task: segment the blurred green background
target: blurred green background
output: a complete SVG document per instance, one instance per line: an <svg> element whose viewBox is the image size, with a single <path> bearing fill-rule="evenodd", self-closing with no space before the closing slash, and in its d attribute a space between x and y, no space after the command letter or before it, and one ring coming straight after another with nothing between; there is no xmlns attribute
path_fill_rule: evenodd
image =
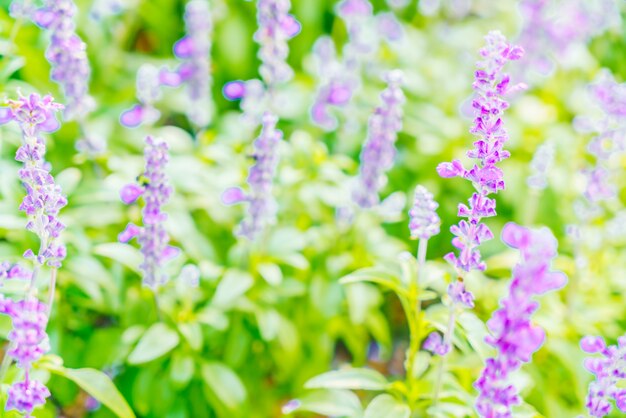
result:
<svg viewBox="0 0 626 418"><path fill-rule="evenodd" d="M404 24L404 40L392 45L383 45L363 74L363 87L353 101L349 123L330 133L311 125L308 114L317 83L311 53L314 40L326 33L339 47L347 41L346 27L334 14L335 0L292 0L292 11L302 24L302 32L290 42L289 62L297 74L280 92L287 104L279 110L279 126L286 134L274 190L279 204L278 222L258 244L235 238L232 232L246 208L222 206L219 195L228 187L245 183L253 136L239 121L238 105L223 98L220 90L227 80L258 78L257 45L251 40L256 27L254 2L232 0L210 1L215 14L212 74L217 115L207 131L195 132L183 114L189 104L183 89L169 89L157 106L163 115L157 127L128 129L118 124L119 114L134 102L136 69L144 62L175 66L171 45L184 35L184 2L171 0L129 0L123 13L95 20L89 16L92 1L78 1L77 31L86 43L93 72L90 87L99 107L88 117L87 130L108 140L108 152L93 159L75 152L79 125L70 121L50 137L47 158L70 203L62 212L69 255L60 271L55 307L49 328L53 354L61 357L68 368L93 367L109 374L138 417L261 418L282 416L282 407L293 398L306 400L310 393L303 385L310 377L345 364L373 367L393 379L400 378L409 337L398 299L373 285L341 286L337 280L362 266L397 263L401 251L415 252L416 243L409 240L407 206L398 213L375 211L357 213L351 225L336 220L336 209L345 203L347 182L358 172L359 148L366 137L367 117L378 103L382 69L403 68L407 79L404 127L397 142L398 154L382 196L400 192L411 202L414 185L423 184L436 195L443 232L429 241L431 287L442 295L452 273L441 257L451 250L449 227L456 222L457 205L471 196L471 185L457 179L439 179L434 168L440 162L462 157L474 139L468 132L471 122L459 111L470 96L477 53L488 30L499 29L512 41L519 33L521 21L516 0L474 0L467 15L457 16L446 6L433 16L419 14L415 0L395 14ZM565 417L583 413L586 387L592 376L584 370L578 342L582 334L601 334L613 339L624 333L626 256L624 237L605 239L606 223L625 206L626 188L607 208L605 216L586 226L585 239L576 250L565 234L565 226L576 222L573 205L585 188L580 170L590 161L585 148L590 136L578 135L571 126L575 115L597 115L585 89L602 67L610 69L619 81L626 79L626 29L616 26L580 46L552 75L542 77L523 70L530 90L514 98L505 118L511 140L506 144L513 157L502 163L508 188L497 195L498 216L487 221L497 237L506 221L549 226L559 240L560 256L555 263L571 277L568 288L545 297L535 320L547 330L547 342L518 376L528 416ZM146 134L161 136L170 143L172 158L167 170L176 191L167 208L169 233L185 254L170 265L174 278L159 294L163 318L158 318L150 292L141 286L139 251L115 240L128 221L139 221L140 208L123 206L117 191L143 171L142 144ZM57 85L49 80L50 66L43 56L48 40L38 27L23 21L12 44L8 38L15 24L2 0L0 81L4 98L14 98L17 91L48 93L63 101ZM0 256L15 262L35 238L23 229L25 218L17 208L24 193L16 174L19 164L12 159L21 139L15 126L0 129ZM446 379L448 411L441 416L473 416L473 383L490 349L481 341L487 331L481 322L469 320L460 329ZM482 248L489 269L466 279L478 302L472 318L488 319L503 294L515 257L496 237ZM48 380L53 396L36 417L111 417L109 408L96 406L79 386L40 367L39 376ZM549 176L549 188L535 195L525 184L534 151L547 140L556 146L556 159ZM197 263L202 273L200 287L191 290L175 278L185 262ZM441 304L425 305L428 319L436 329L447 320ZM424 369L424 391L431 391L432 364ZM376 13L390 8L382 1L373 1ZM10 330L9 319L0 318L3 336ZM7 283L4 292L19 293L19 286ZM575 265L574 252L589 263ZM315 416L297 411L294 416ZM626 160L616 162L623 171Z"/></svg>

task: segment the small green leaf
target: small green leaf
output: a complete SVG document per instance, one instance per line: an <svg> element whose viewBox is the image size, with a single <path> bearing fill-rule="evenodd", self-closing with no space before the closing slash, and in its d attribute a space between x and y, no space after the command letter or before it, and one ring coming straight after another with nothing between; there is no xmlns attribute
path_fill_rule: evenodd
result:
<svg viewBox="0 0 626 418"><path fill-rule="evenodd" d="M273 286L277 286L281 284L283 279L282 271L276 264L268 263L260 263L257 267L259 273L264 280L269 284Z"/></svg>
<svg viewBox="0 0 626 418"><path fill-rule="evenodd" d="M385 377L375 370L362 368L350 368L348 369L328 372L314 377L305 383L305 387L311 389L317 388L336 389L351 389L372 390L376 391L383 390L387 387L388 383Z"/></svg>
<svg viewBox="0 0 626 418"><path fill-rule="evenodd" d="M110 258L124 265L137 273L141 274L139 268L142 258L141 252L135 248L128 244L118 243L103 243L94 247L93 252L94 254Z"/></svg>
<svg viewBox="0 0 626 418"><path fill-rule="evenodd" d="M162 356L170 351L179 344L180 339L177 332L162 323L156 323L148 329L139 341L137 345L128 357L128 363L134 365L146 363Z"/></svg>
<svg viewBox="0 0 626 418"><path fill-rule="evenodd" d="M385 269L375 267L373 268L366 268L358 270L340 279L339 283L344 285L353 283L364 282L369 282L378 284L387 288L399 294L405 295L406 291L397 276L391 272Z"/></svg>
<svg viewBox="0 0 626 418"><path fill-rule="evenodd" d="M187 355L179 354L173 354L172 361L170 367L170 376L171 380L177 387L181 388L186 386L192 378L195 370L195 365L192 357Z"/></svg>
<svg viewBox="0 0 626 418"><path fill-rule="evenodd" d="M308 411L318 414L329 416L356 418L362 417L363 412L361 404L358 397L354 393L347 390L319 390L309 393L294 402L295 407L286 407L282 410L285 414L293 412L297 410Z"/></svg>
<svg viewBox="0 0 626 418"><path fill-rule="evenodd" d="M224 364L216 361L211 361L202 365L202 377L207 386L226 407L231 410L236 410L238 406L246 402L247 394L245 387L238 376L234 371Z"/></svg>
<svg viewBox="0 0 626 418"><path fill-rule="evenodd" d="M87 368L77 369L71 369L50 363L44 363L40 366L46 369L53 373L64 377L72 381L91 396L107 407L120 418L136 418L134 413L124 398L120 393L110 378L106 374L99 370Z"/></svg>
<svg viewBox="0 0 626 418"><path fill-rule="evenodd" d="M218 285L212 300L211 304L216 307L225 308L231 307L236 301L236 300L252 287L254 280L248 273L238 270L231 269L226 272Z"/></svg>
<svg viewBox="0 0 626 418"><path fill-rule="evenodd" d="M409 406L401 402L392 396L387 394L381 394L373 399L366 409L365 411L364 418L409 418L411 412Z"/></svg>

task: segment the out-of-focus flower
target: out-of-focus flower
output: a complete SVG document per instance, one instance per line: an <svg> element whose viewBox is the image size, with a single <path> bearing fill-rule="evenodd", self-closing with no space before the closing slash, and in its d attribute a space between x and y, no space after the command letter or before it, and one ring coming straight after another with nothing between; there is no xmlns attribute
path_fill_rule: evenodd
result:
<svg viewBox="0 0 626 418"><path fill-rule="evenodd" d="M426 350L440 356L445 356L450 350L450 345L445 343L440 333L436 332L431 332L425 340L422 347Z"/></svg>
<svg viewBox="0 0 626 418"><path fill-rule="evenodd" d="M502 239L505 244L520 251L521 260L514 268L508 294L501 300L499 309L494 312L487 325L491 333L485 340L498 351L496 357L488 359L481 375L474 385L480 391L476 406L478 413L484 417L512 417L511 406L521 403L517 390L510 380L510 375L525 363L530 361L533 353L537 351L545 340L545 332L531 321L532 315L540 305L532 299L536 296L564 287L568 278L561 272L550 271L552 259L557 255L557 242L550 230L546 228L531 230L509 222L502 230Z"/></svg>
<svg viewBox="0 0 626 418"><path fill-rule="evenodd" d="M192 0L187 4L185 13L186 35L174 45L174 54L183 61L177 72L181 81L186 83L190 100L187 112L189 119L198 126L205 126L210 122L213 111L213 101L211 95L211 88L212 80L210 72L211 40L213 25L210 7L207 0Z"/></svg>
<svg viewBox="0 0 626 418"><path fill-rule="evenodd" d="M603 417L609 414L613 408L611 401L613 399L618 409L626 413L626 389L620 386L619 382L626 378L626 336L619 337L617 345L607 346L603 338L594 336L586 336L581 340L580 345L583 351L590 354L600 354L600 357L592 357L586 358L584 364L586 369L593 374L595 378L589 385L586 406L591 416L596 417Z"/></svg>
<svg viewBox="0 0 626 418"><path fill-rule="evenodd" d="M169 236L165 228L166 214L161 207L166 204L173 190L169 184L165 172L165 166L169 160L168 147L166 142L160 139L147 136L144 154L146 163L144 172L140 179L140 184L130 184L123 187L120 193L122 200L126 203L132 203L142 195L145 203L142 213L143 227L130 223L118 237L120 242L127 242L136 237L141 249L144 259L140 267L143 272L143 284L154 290L168 281L168 275L162 270L165 263L179 254L179 249L169 245Z"/></svg>
<svg viewBox="0 0 626 418"><path fill-rule="evenodd" d="M151 64L144 64L138 69L136 81L136 96L139 102L129 109L123 112L120 117L120 123L127 127L137 127L143 123L152 124L158 120L160 116L160 112L154 107L154 103L162 97L161 84L162 86L162 70Z"/></svg>
<svg viewBox="0 0 626 418"><path fill-rule="evenodd" d="M410 219L409 223L409 227L412 239L427 239L439 233L441 221L435 210L440 206L434 199L432 194L425 187L418 185L415 190L414 204L409 212Z"/></svg>
<svg viewBox="0 0 626 418"><path fill-rule="evenodd" d="M546 188L548 184L547 181L547 175L554 160L555 149L553 143L544 143L537 149L530 164L532 174L527 179L528 186L537 190L542 190Z"/></svg>
<svg viewBox="0 0 626 418"><path fill-rule="evenodd" d="M380 199L378 194L380 190L386 183L387 179L385 174L392 166L396 151L395 146L397 134L402 127L402 107L405 101L405 97L401 88L403 81L403 74L399 69L387 73L384 77L388 87L380 94L382 105L376 108L369 120L368 127L368 137L363 146L360 157L361 161L358 183L353 193L353 199L360 207L369 208L379 203Z"/></svg>
<svg viewBox="0 0 626 418"><path fill-rule="evenodd" d="M247 180L249 187L248 194L236 187L226 190L222 197L223 202L228 205L246 202L249 204L246 218L240 224L237 235L244 236L251 240L255 240L267 227L275 222L277 207L275 199L272 193L273 180L279 160L278 148L283 136L282 131L276 129L277 117L267 112L263 117L263 125L261 133L254 143L254 150L253 157L256 163L250 168Z"/></svg>
<svg viewBox="0 0 626 418"><path fill-rule="evenodd" d="M258 56L261 61L260 73L263 80L270 90L276 85L290 80L293 75L293 71L286 61L289 53L289 49L287 41L297 35L300 30L300 23L289 13L291 6L290 0L257 0L257 16L258 28L253 38L260 46Z"/></svg>
<svg viewBox="0 0 626 418"><path fill-rule="evenodd" d="M460 250L458 256L452 252L446 255L445 259L457 268L468 272L473 269L484 270L486 266L482 260L477 247L484 241L492 239L493 235L488 227L480 222L483 217L495 216L496 201L487 196L504 188L503 172L495 165L500 161L509 157L510 153L502 148L508 137L502 118L503 113L509 106L503 97L508 93L521 89L523 85L511 85L509 76L501 72L506 62L520 59L524 53L520 47L509 44L501 33L493 31L486 36L486 46L480 50L481 59L477 64L473 86L475 94L472 104L475 117L471 132L478 138L474 143L474 148L467 153L468 157L479 160L471 169L465 169L459 160L441 164L436 168L441 177L461 177L471 181L476 191L469 200L469 206L460 203L458 210L458 216L467 218L451 228L455 237L451 243Z"/></svg>
<svg viewBox="0 0 626 418"><path fill-rule="evenodd" d="M32 13L31 17L36 24L50 32L51 40L45 56L52 65L51 78L62 86L66 101L65 115L69 120L74 119L81 120L95 108L95 102L89 94L89 83L91 71L86 52L86 45L76 33L74 18L76 7L72 0L46 0L43 7L36 10Z"/></svg>

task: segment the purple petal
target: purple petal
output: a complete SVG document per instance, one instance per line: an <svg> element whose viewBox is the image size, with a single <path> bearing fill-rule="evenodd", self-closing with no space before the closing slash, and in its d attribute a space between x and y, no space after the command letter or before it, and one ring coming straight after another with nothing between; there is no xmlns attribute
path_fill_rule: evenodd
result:
<svg viewBox="0 0 626 418"><path fill-rule="evenodd" d="M222 197L222 202L227 205L231 205L243 202L247 200L247 197L243 191L243 190L237 187L232 187L223 192Z"/></svg>
<svg viewBox="0 0 626 418"><path fill-rule="evenodd" d="M177 57L182 59L191 57L193 53L193 39L187 36L181 39L175 43L174 48L174 53Z"/></svg>
<svg viewBox="0 0 626 418"><path fill-rule="evenodd" d="M131 204L135 202L144 192L144 188L136 184L126 184L120 191L120 197L122 201L126 204Z"/></svg>
<svg viewBox="0 0 626 418"><path fill-rule="evenodd" d="M123 112L120 117L120 123L125 126L131 128L137 127L142 123L143 113L143 108L141 105L137 104L130 109Z"/></svg>
<svg viewBox="0 0 626 418"><path fill-rule="evenodd" d="M129 223L123 232L118 235L118 241L124 243L128 242L139 234L141 230L138 226L131 223Z"/></svg>
<svg viewBox="0 0 626 418"><path fill-rule="evenodd" d="M223 88L223 94L226 99L231 100L237 100L242 98L245 94L245 82L240 80L237 80L226 83Z"/></svg>
<svg viewBox="0 0 626 418"><path fill-rule="evenodd" d="M10 108L6 107L2 108L0 108L0 125L5 124L13 120L13 114Z"/></svg>

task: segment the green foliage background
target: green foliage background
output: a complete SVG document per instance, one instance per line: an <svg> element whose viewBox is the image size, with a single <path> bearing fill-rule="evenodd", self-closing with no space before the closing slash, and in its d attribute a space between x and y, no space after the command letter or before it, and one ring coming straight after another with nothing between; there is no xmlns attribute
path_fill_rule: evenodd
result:
<svg viewBox="0 0 626 418"><path fill-rule="evenodd" d="M470 95L476 53L486 32L497 28L513 40L521 27L515 0L474 1L470 15L458 19L444 10L432 18L419 15L414 2L397 15L405 24L405 41L394 47L383 47L364 76L364 87L354 102L354 127L325 133L309 123L308 112L315 89L310 47L321 34L330 34L338 46L346 42L346 29L333 12L334 0L293 0L293 10L304 29L290 44L290 63L296 71L295 79L283 89L288 105L280 111L280 127L285 133L275 191L280 206L278 223L257 245L235 238L232 233L245 209L221 205L220 195L228 186L244 184L254 134L241 127L237 105L222 98L221 87L228 80L257 78L258 62L252 36L256 27L254 2L234 0L211 1L217 16L213 50L213 95L219 112L208 130L196 133L183 116L187 103L183 89L169 89L157 107L164 113L159 128L126 129L118 124L119 114L134 102L135 72L142 63L175 64L170 47L184 34L182 0L137 0L122 14L94 22L88 15L91 1L79 0L78 32L87 44L93 74L90 86L99 106L89 119L87 128L108 140L108 153L93 160L77 154L73 144L81 136L76 123L67 123L50 138L47 158L70 203L62 212L69 255L61 270L50 329L52 350L37 372L47 381L54 397L35 417L114 417L106 406L87 412L85 386L58 371L60 356L65 367L102 369L111 376L136 416L175 418L262 418L282 416L281 407L293 398L312 399L304 383L313 376L348 363L376 368L392 381L403 377L402 361L409 337L397 297L373 285L340 286L338 279L362 267L397 264L399 253L417 249L408 236L406 209L393 218L374 211L358 213L352 224L342 224L334 215L345 194L345 182L358 171L358 153L366 134L367 119L383 86L376 71L402 67L407 79L404 127L397 143L398 154L383 195L400 192L411 200L415 184L427 185L440 205L443 232L429 241L431 288L442 295L452 273L441 257L451 250L449 226L456 222L456 205L471 196L471 184L436 176L436 164L462 156L472 141L468 121L458 110ZM580 250L591 261L586 268L576 268L564 226L575 221L572 206L585 186L579 171L586 163L585 144L590 138L576 134L570 125L575 115L597 113L586 97L586 87L605 66L622 82L626 77L626 30L618 27L598 37L549 77L533 77L530 90L514 99L506 117L512 158L502 164L508 189L498 194L498 217L487 220L497 237L506 221L549 226L559 240L557 267L571 276L568 288L544 298L536 320L547 330L548 341L518 377L526 402L524 416L566 417L584 413L585 389L591 377L583 368L578 342L582 334L602 334L613 340L625 332L626 241L587 241ZM197 263L202 273L200 288L193 289L174 279L160 294L161 321L149 290L141 288L138 251L115 238L128 222L140 219L139 208L128 208L118 200L118 189L142 172L142 140L149 133L165 138L173 150L169 173L176 192L167 208L169 233L185 254L170 266L174 277L185 262ZM467 278L479 304L459 329L445 382L447 396L439 416L473 416L473 383L490 349L481 341L487 331L481 321L489 318L504 290L516 256L496 238L483 247L489 270ZM50 67L43 54L48 40L36 26L23 22L12 46L8 38L16 23L9 17L5 0L0 15L3 52L0 69L3 97L14 98L17 91L51 93L62 102L63 96L49 78ZM23 229L25 218L17 209L24 193L16 174L19 164L12 159L21 138L14 126L0 129L0 258L16 261L35 238ZM534 197L526 185L530 161L537 146L548 139L557 147L548 190ZM426 303L426 317L434 328L442 328L447 320L441 303ZM432 392L432 365L424 363L422 389L426 395ZM623 208L626 192L622 186L619 202L608 208L609 215ZM590 226L590 236L600 236L605 219ZM19 286L8 282L2 291L19 294ZM7 318L0 318L2 336L11 328ZM373 343L381 351L376 359L367 356ZM374 1L377 12L388 7L381 1ZM366 392L357 392L363 402L371 398ZM423 410L413 416L430 416ZM20 371L10 372L7 382Z"/></svg>

